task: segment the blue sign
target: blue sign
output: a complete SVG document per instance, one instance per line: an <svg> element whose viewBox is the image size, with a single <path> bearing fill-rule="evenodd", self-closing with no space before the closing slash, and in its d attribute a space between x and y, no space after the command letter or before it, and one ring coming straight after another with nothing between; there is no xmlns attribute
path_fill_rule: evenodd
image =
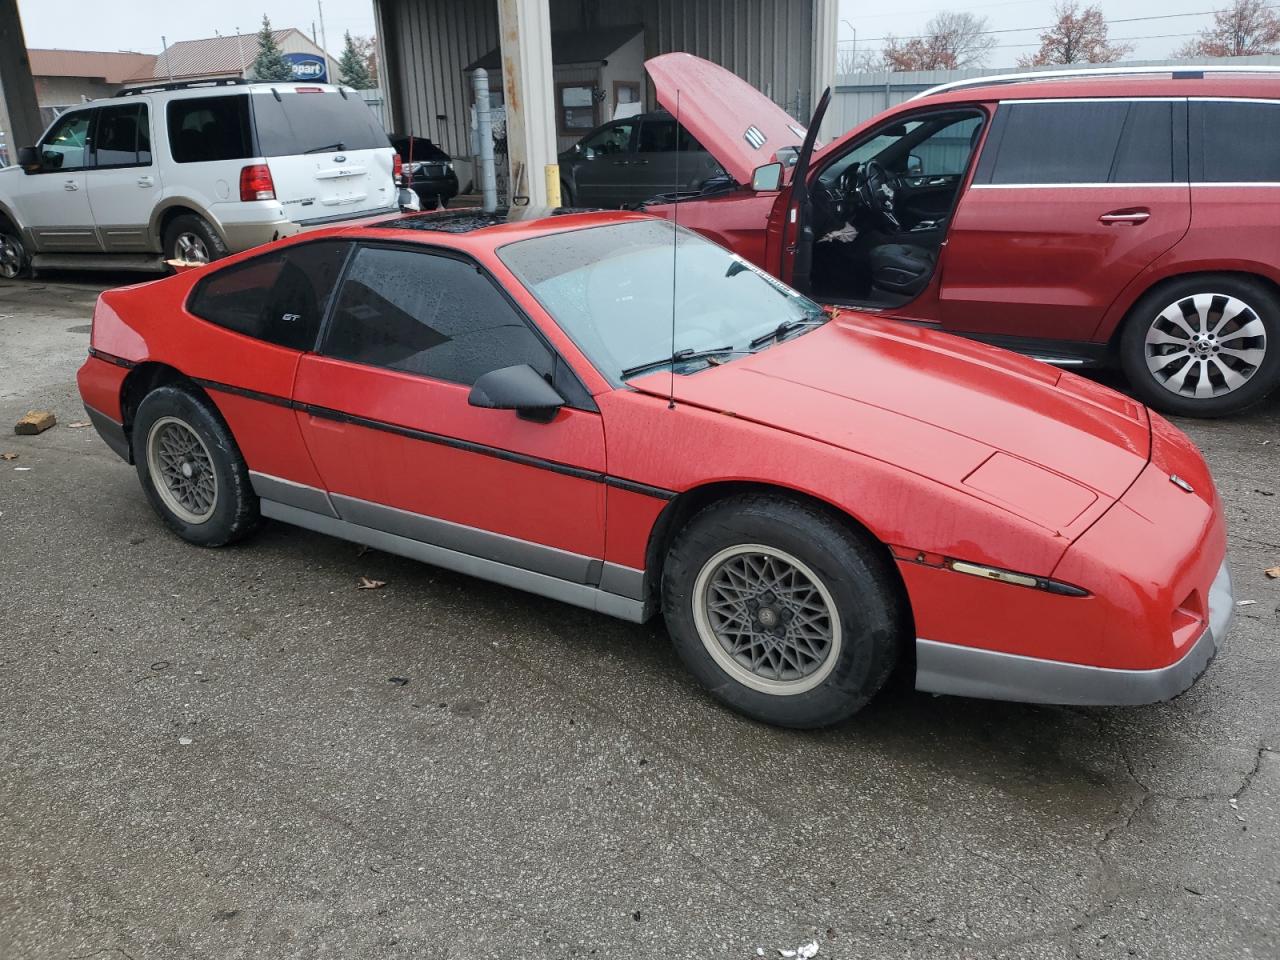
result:
<svg viewBox="0 0 1280 960"><path fill-rule="evenodd" d="M294 80L323 83L328 82L326 59L317 55L306 53L285 53L282 58L290 65Z"/></svg>

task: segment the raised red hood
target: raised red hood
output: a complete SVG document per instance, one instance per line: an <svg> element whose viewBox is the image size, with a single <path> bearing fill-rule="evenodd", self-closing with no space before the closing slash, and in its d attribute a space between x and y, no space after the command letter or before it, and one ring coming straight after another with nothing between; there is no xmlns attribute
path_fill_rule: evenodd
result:
<svg viewBox="0 0 1280 960"><path fill-rule="evenodd" d="M889 462L1005 506L1069 537L1127 491L1150 458L1150 422L1145 407L1117 393L1076 376L1008 352L916 326L845 312L839 320L754 355L674 380L676 400L724 412ZM634 387L665 396L670 386L666 372L630 381Z"/></svg>
<svg viewBox="0 0 1280 960"><path fill-rule="evenodd" d="M777 150L786 147L800 147L805 137L805 127L753 86L722 67L687 53L677 52L658 56L645 62L645 67L652 80L658 102L679 120L739 184L749 184L757 167L773 162Z"/></svg>

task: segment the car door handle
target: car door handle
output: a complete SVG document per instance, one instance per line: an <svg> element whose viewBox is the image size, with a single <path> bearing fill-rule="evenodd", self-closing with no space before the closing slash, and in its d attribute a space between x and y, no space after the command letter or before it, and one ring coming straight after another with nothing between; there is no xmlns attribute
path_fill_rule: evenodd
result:
<svg viewBox="0 0 1280 960"><path fill-rule="evenodd" d="M630 162L634 165L648 165L650 161L642 159L636 160Z"/></svg>
<svg viewBox="0 0 1280 960"><path fill-rule="evenodd" d="M625 166L630 164L630 161L622 160L614 160L611 165L620 166Z"/></svg>
<svg viewBox="0 0 1280 960"><path fill-rule="evenodd" d="M142 176L137 179L137 185L142 188L148 188L154 185L154 179L150 176Z"/></svg>
<svg viewBox="0 0 1280 960"><path fill-rule="evenodd" d="M1128 223L1137 224L1145 222L1150 216L1150 211L1143 209L1134 209L1132 210L1123 210L1106 213L1099 217L1099 222L1106 224L1121 223Z"/></svg>
<svg viewBox="0 0 1280 960"><path fill-rule="evenodd" d="M64 190L69 191L77 191L79 187L75 180L69 180L64 182Z"/></svg>

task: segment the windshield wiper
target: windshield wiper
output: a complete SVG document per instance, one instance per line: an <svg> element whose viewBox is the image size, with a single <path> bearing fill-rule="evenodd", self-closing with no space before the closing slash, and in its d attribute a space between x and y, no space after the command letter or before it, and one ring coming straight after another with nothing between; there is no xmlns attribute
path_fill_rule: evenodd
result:
<svg viewBox="0 0 1280 960"><path fill-rule="evenodd" d="M669 365L689 361L713 358L722 355L732 353L746 353L729 346L716 348L700 349L687 348L677 351L668 357L647 362L629 367L622 370L620 375L621 379L626 379L639 373Z"/></svg>
<svg viewBox="0 0 1280 960"><path fill-rule="evenodd" d="M316 147L305 150L303 154L311 154L332 151L339 151L345 149L343 141Z"/></svg>
<svg viewBox="0 0 1280 960"><path fill-rule="evenodd" d="M782 322L773 330L751 340L749 345L753 350L771 341L781 341L787 334L806 327L822 325L828 321L826 315L820 319L814 316L803 319L796 319Z"/></svg>

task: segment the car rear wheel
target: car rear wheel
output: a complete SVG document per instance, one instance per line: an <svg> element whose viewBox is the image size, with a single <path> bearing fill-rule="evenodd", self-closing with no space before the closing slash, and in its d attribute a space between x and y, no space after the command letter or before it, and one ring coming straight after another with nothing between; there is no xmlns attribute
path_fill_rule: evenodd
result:
<svg viewBox="0 0 1280 960"><path fill-rule="evenodd" d="M163 245L166 258L197 263L208 263L226 256L229 251L219 235L204 218L194 214L185 214L174 218L164 231Z"/></svg>
<svg viewBox="0 0 1280 960"><path fill-rule="evenodd" d="M251 487L247 467L228 429L203 400L183 388L171 385L158 388L147 395L140 404L132 428L133 455L141 484L154 509L171 529L186 541L203 546L223 546L249 534L260 524L259 501Z"/></svg>
<svg viewBox="0 0 1280 960"><path fill-rule="evenodd" d="M13 280L22 277L27 271L29 264L29 259L21 238L17 231L9 223L0 223L0 278L7 280Z"/></svg>
<svg viewBox="0 0 1280 960"><path fill-rule="evenodd" d="M668 628L682 660L712 695L739 712L770 724L811 729L841 721L863 707L888 679L900 651L903 606L886 559L836 517L823 509L781 496L749 495L718 501L698 513L675 539L663 575L663 605Z"/></svg>
<svg viewBox="0 0 1280 960"><path fill-rule="evenodd" d="M1264 399L1280 382L1280 300L1264 286L1246 278L1231 276L1202 276L1183 279L1147 294L1132 310L1121 340L1121 362L1136 395L1149 405L1167 413L1195 417L1217 417L1235 413Z"/></svg>

